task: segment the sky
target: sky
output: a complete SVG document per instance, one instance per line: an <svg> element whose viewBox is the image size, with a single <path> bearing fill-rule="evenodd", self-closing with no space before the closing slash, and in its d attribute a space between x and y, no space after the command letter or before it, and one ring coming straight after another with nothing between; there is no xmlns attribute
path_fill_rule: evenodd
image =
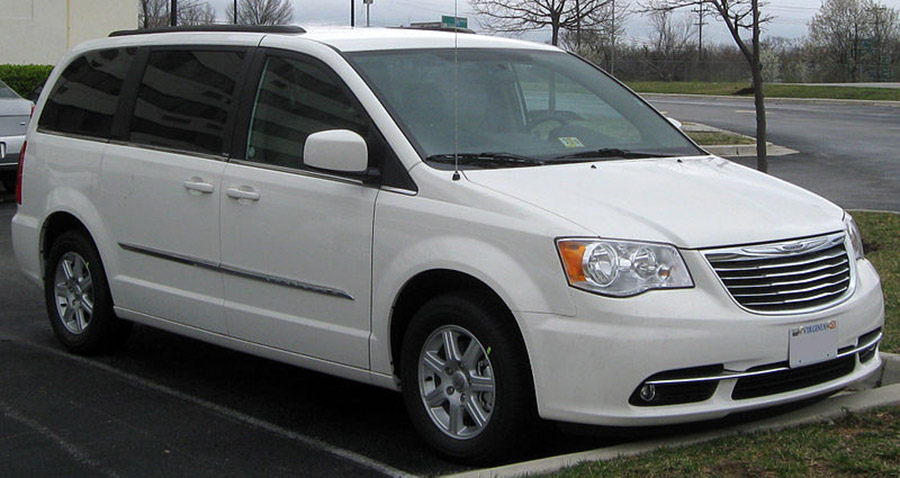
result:
<svg viewBox="0 0 900 478"><path fill-rule="evenodd" d="M467 0L459 0L456 7L454 0L373 0L370 10L372 26L390 26L407 25L411 22L438 21L442 15L454 15L454 7L458 8L459 15L469 18L469 28L480 30L476 17L471 11ZM775 18L765 27L764 35L797 38L806 35L808 22L818 11L823 0L770 0L763 10ZM323 25L349 25L351 0L291 0L294 6L293 22L302 26ZM647 20L638 15L631 15L628 21L626 35L627 41L641 42L648 37ZM708 24L704 28L704 37L714 42L729 44L732 40L721 21L708 20ZM221 20L225 20L226 6L234 0L209 0ZM357 25L365 25L365 6L362 0L355 0ZM525 39L536 41L549 41L549 32L538 32L525 35ZM880 0L882 4L900 3L900 0Z"/></svg>

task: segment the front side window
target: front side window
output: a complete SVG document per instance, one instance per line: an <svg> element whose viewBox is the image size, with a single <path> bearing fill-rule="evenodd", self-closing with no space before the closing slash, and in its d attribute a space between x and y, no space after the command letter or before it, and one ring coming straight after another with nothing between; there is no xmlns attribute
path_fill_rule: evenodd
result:
<svg viewBox="0 0 900 478"><path fill-rule="evenodd" d="M348 54L351 61L391 112L426 161L437 168L456 160L458 154L461 167L486 168L549 164L566 161L696 155L703 153L662 117L625 88L588 63L564 52L505 49L415 50L359 52Z"/></svg>
<svg viewBox="0 0 900 478"><path fill-rule="evenodd" d="M298 169L303 167L302 154L306 139L311 133L335 129L349 129L368 139L371 130L367 118L353 103L335 74L317 62L300 58L271 55L267 58L254 105L245 158L249 161L270 165ZM370 140L370 153L373 144Z"/></svg>
<svg viewBox="0 0 900 478"><path fill-rule="evenodd" d="M134 111L130 126L129 140L136 143L172 149L218 155L224 154L226 129L234 113L235 97L238 79L242 70L245 51L213 50L209 51L180 49L176 50L159 50L151 52L148 63L139 87Z"/></svg>
<svg viewBox="0 0 900 478"><path fill-rule="evenodd" d="M88 53L78 58L68 65L57 81L43 109L38 125L42 130L104 138L109 138L113 120L118 104L123 85L137 50L136 48L122 48L97 51Z"/></svg>

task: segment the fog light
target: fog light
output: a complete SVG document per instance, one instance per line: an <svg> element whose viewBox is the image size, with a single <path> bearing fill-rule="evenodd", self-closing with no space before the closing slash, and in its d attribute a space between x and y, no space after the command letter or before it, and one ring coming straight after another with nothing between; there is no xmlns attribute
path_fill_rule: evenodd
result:
<svg viewBox="0 0 900 478"><path fill-rule="evenodd" d="M639 394L640 398L645 401L649 402L653 401L656 397L656 389L655 385L650 384L646 384L641 387Z"/></svg>

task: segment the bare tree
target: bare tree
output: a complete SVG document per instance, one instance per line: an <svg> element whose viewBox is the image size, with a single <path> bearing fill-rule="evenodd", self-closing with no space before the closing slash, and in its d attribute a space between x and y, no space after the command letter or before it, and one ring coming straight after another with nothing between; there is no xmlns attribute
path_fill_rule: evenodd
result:
<svg viewBox="0 0 900 478"><path fill-rule="evenodd" d="M237 23L248 25L272 25L289 23L292 19L293 15L293 8L292 3L288 0L239 0L238 7ZM228 18L234 19L234 6L230 2L226 8L226 14Z"/></svg>
<svg viewBox="0 0 900 478"><path fill-rule="evenodd" d="M762 64L760 57L761 48L760 43L760 29L762 24L771 18L763 16L760 10L760 0L654 0L644 3L645 11L669 11L686 7L697 7L708 5L726 25L733 39L750 66L756 113L757 169L766 173L768 168L766 153L766 124L765 101L763 87ZM749 42L740 35L748 30L752 33Z"/></svg>
<svg viewBox="0 0 900 478"><path fill-rule="evenodd" d="M693 60L693 53L696 48L693 39L696 26L687 14L677 15L672 10L660 9L649 12L649 22L651 26L650 40L652 44L652 49L649 44L643 46L643 61L657 72L658 77L664 81L674 81L676 73L685 65ZM659 6L659 1L653 3Z"/></svg>
<svg viewBox="0 0 900 478"><path fill-rule="evenodd" d="M478 22L489 31L503 33L519 33L551 27L551 44L558 46L561 30L575 30L594 27L598 22L599 9L614 0L470 0L470 4L474 12L481 17Z"/></svg>
<svg viewBox="0 0 900 478"><path fill-rule="evenodd" d="M145 29L162 27L167 26L169 22L167 13L169 0L139 0L139 23L140 28Z"/></svg>
<svg viewBox="0 0 900 478"><path fill-rule="evenodd" d="M214 23L216 19L215 10L204 0L178 0L177 17L178 25L197 25ZM168 25L170 20L169 11L171 0L139 0L139 26L144 29L164 27Z"/></svg>
<svg viewBox="0 0 900 478"><path fill-rule="evenodd" d="M215 23L216 19L216 11L204 0L178 0L178 25L202 25Z"/></svg>
<svg viewBox="0 0 900 478"><path fill-rule="evenodd" d="M876 69L881 66L883 60L892 56L891 48L893 41L900 39L900 24L898 24L898 11L878 4L871 0L827 0L809 23L809 41L816 58L834 72L838 72L833 79L844 81L860 81L863 67L866 63L876 65ZM879 76L877 71L875 77Z"/></svg>
<svg viewBox="0 0 900 478"><path fill-rule="evenodd" d="M585 57L598 65L606 65L609 69L616 52L612 50L617 47L622 48L628 18L631 14L630 9L630 3L624 0L618 0L606 4L598 8L593 15L588 27L582 26L561 31L559 40L562 47Z"/></svg>

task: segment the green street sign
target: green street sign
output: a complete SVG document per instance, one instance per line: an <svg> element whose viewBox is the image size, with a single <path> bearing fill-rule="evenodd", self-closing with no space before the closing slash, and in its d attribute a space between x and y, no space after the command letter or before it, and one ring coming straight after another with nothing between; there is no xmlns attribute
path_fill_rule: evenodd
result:
<svg viewBox="0 0 900 478"><path fill-rule="evenodd" d="M443 28L467 28L467 17L457 17L446 15L442 15L441 24Z"/></svg>

